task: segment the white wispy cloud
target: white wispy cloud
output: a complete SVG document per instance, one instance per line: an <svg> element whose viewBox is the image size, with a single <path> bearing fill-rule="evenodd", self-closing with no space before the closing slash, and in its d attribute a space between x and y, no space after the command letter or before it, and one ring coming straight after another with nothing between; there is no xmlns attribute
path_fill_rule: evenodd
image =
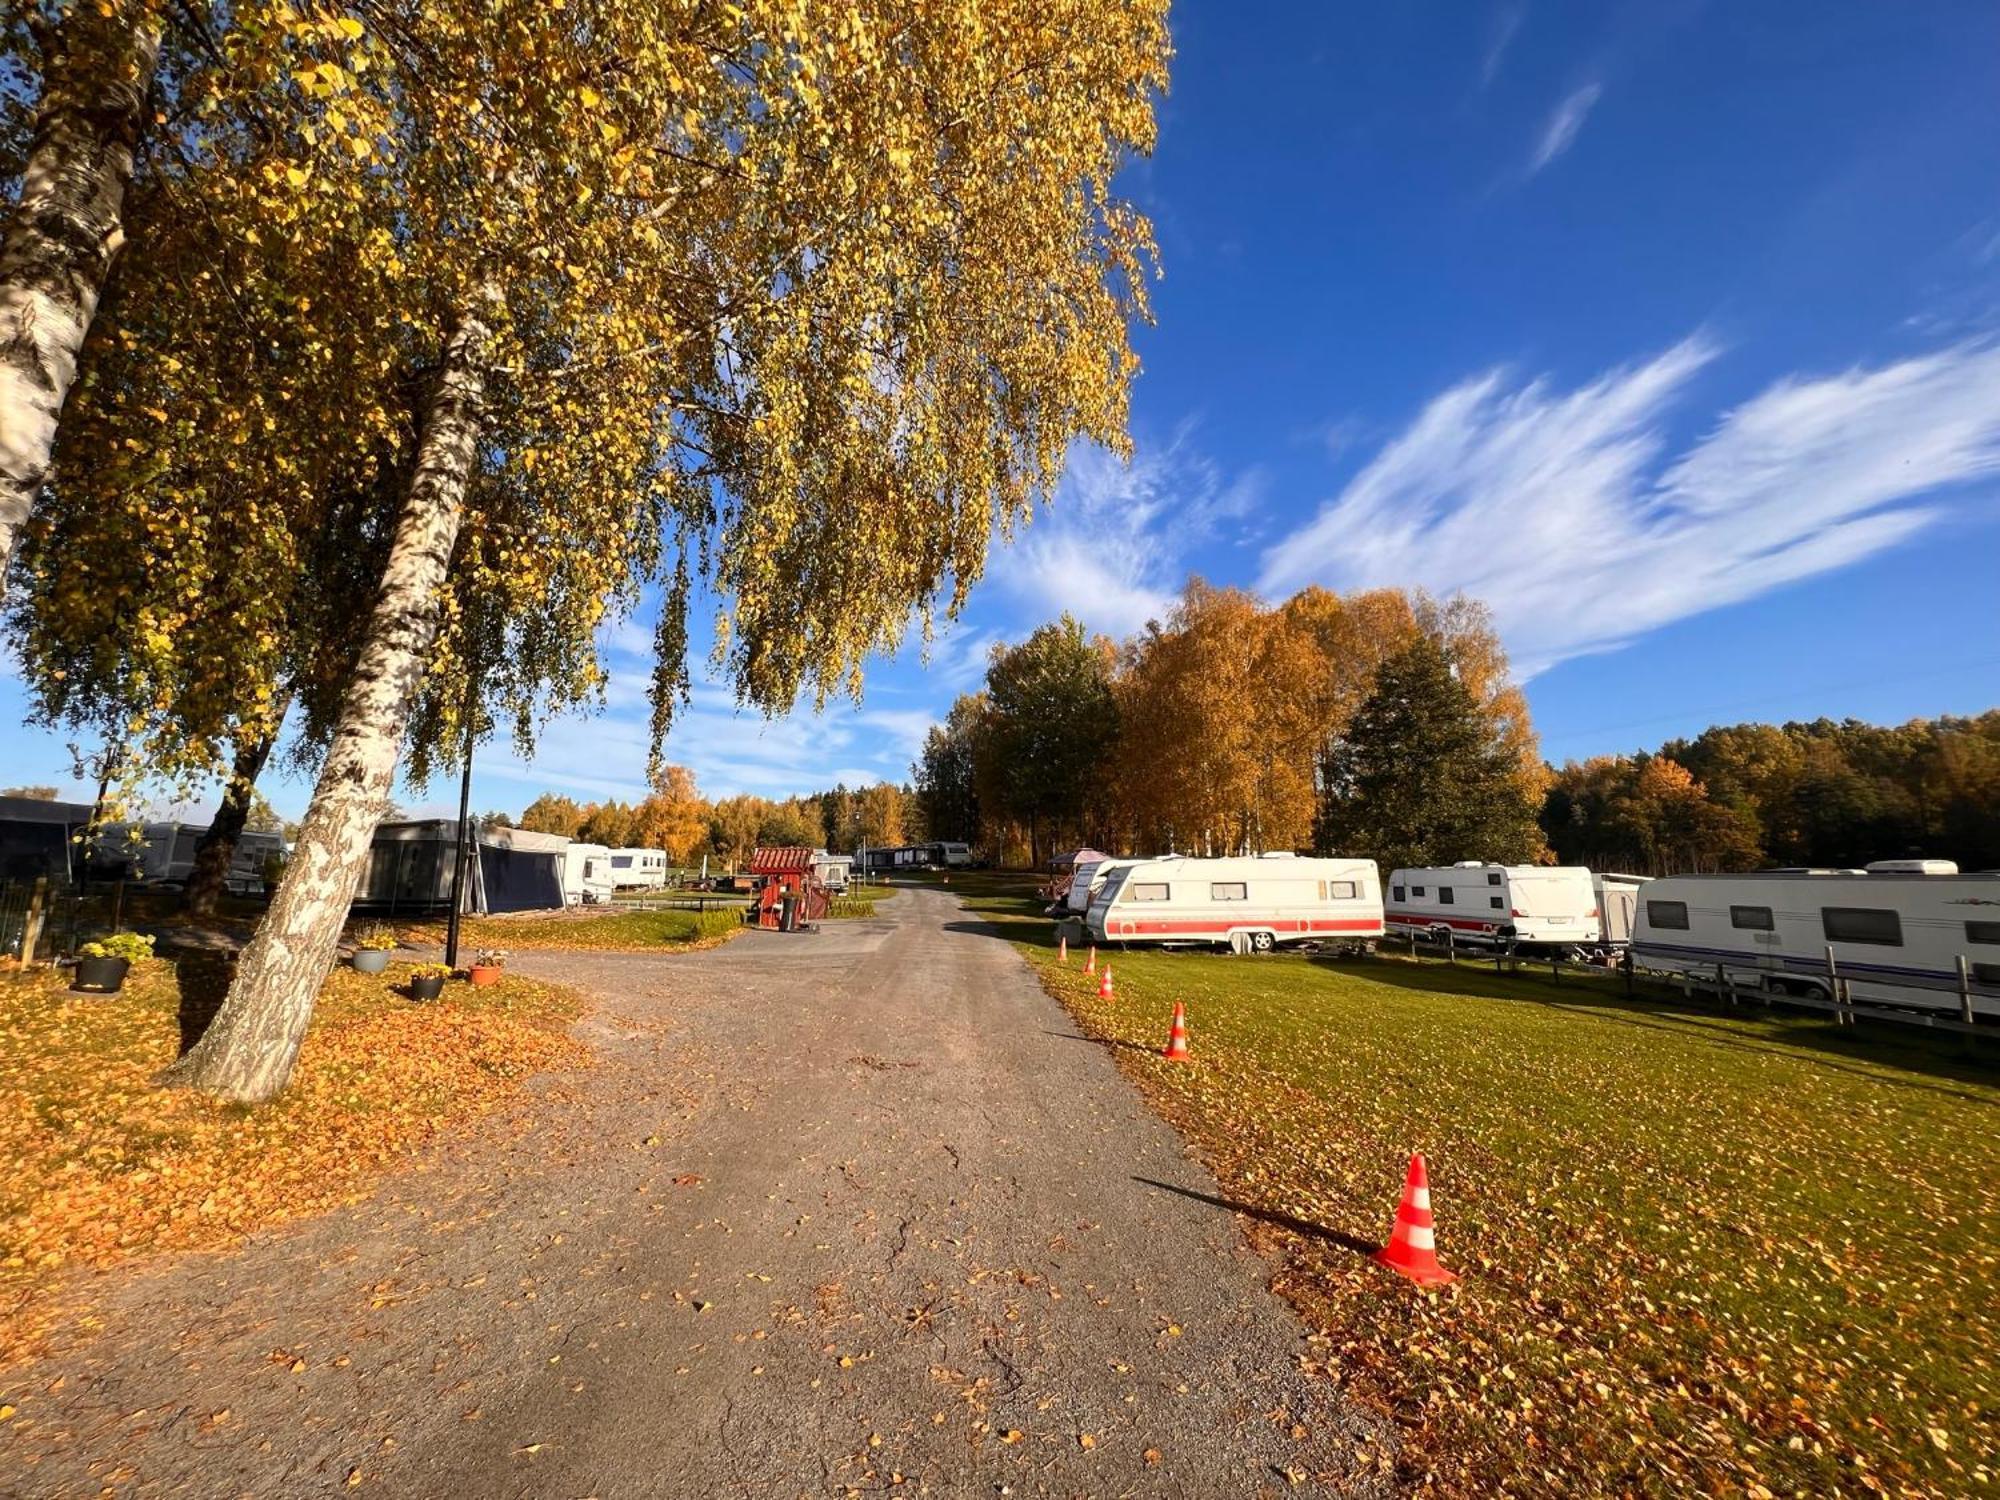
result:
<svg viewBox="0 0 2000 1500"><path fill-rule="evenodd" d="M1616 648L1662 625L1850 564L1904 540L1939 514L1926 496L2000 472L2000 346L1970 343L1877 367L1815 378L1789 376L1728 412L1682 452L1669 456L1662 424L1718 349L1698 336L1641 365L1617 369L1571 392L1494 370L1439 395L1305 526L1266 551L1260 588L1275 596L1315 581L1337 588L1420 585L1442 595L1461 590L1487 602L1524 678L1571 656Z"/></svg>
<svg viewBox="0 0 2000 1500"><path fill-rule="evenodd" d="M1165 615L1181 585L1192 549L1258 508L1264 480L1255 469L1230 478L1194 446L1192 424L1184 424L1165 445L1142 446L1128 465L1100 448L1083 446L1073 453L1051 510L1036 517L995 560L990 573L997 587L1013 597L1036 623L1069 611L1092 630L1122 637Z"/></svg>
<svg viewBox="0 0 2000 1500"><path fill-rule="evenodd" d="M1541 171L1570 149L1603 91L1601 83L1590 81L1573 90L1557 106L1544 125L1528 163L1527 176Z"/></svg>
<svg viewBox="0 0 2000 1500"><path fill-rule="evenodd" d="M1503 4L1495 13L1487 47L1482 57L1481 74L1481 87L1489 87L1497 77L1507 54L1525 19L1527 7L1525 3Z"/></svg>

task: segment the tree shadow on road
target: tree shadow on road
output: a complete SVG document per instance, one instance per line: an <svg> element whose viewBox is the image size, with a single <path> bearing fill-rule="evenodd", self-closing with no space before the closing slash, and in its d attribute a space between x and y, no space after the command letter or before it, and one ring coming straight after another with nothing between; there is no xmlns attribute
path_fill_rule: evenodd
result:
<svg viewBox="0 0 2000 1500"><path fill-rule="evenodd" d="M1362 1255L1372 1255L1382 1248L1379 1244L1286 1213L1237 1202L1190 1188L1142 1176L1133 1176L1133 1181L1289 1231L1305 1237L1336 1245Z"/></svg>
<svg viewBox="0 0 2000 1500"><path fill-rule="evenodd" d="M1129 1040L1086 1036L1079 1033L1045 1030L1043 1034L1061 1039L1073 1040L1103 1047L1135 1051L1150 1054L1154 1053L1157 1049Z"/></svg>

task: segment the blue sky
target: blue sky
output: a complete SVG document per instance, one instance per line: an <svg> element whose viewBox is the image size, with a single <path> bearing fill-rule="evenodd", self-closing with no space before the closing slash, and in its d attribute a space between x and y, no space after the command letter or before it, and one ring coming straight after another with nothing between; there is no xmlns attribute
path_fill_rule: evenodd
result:
<svg viewBox="0 0 2000 1500"><path fill-rule="evenodd" d="M1116 635L1158 614L1191 571L1279 596L1305 583L1466 590L1492 605L1553 760L1650 745L1720 720L1852 715L1885 722L2000 704L2000 90L2000 9L1986 3L1607 3L1255 4L1184 0L1175 10L1176 62L1156 156L1128 171L1125 187L1155 218L1166 268L1133 402L1134 463L1078 452L1055 506L1002 555L925 665L914 649L872 671L864 700L767 727L706 685L668 747L710 793L792 791L904 775L927 722L979 679L984 649L1066 609ZM475 803L516 810L542 788L627 797L642 790L644 628L606 631L613 683L603 716L553 725L531 765L496 746L480 762ZM0 780L67 780L61 744L22 729L19 683L0 680ZM296 811L308 787L274 779L273 802Z"/></svg>

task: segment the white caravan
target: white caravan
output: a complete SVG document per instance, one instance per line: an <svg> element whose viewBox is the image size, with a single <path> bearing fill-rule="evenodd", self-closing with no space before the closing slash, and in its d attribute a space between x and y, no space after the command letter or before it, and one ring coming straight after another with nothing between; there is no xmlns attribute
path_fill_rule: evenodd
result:
<svg viewBox="0 0 2000 1500"><path fill-rule="evenodd" d="M854 856L832 853L823 849L816 849L812 856L812 868L816 879L830 891L844 893L850 885L855 861Z"/></svg>
<svg viewBox="0 0 2000 1500"><path fill-rule="evenodd" d="M1085 934L1096 943L1211 944L1268 951L1278 944L1318 940L1363 950L1383 935L1383 911L1377 866L1369 860L1268 854L1254 857L1204 858L1175 856L1118 863L1092 897L1085 922Z"/></svg>
<svg viewBox="0 0 2000 1500"><path fill-rule="evenodd" d="M1446 867L1395 870L1391 875L1386 921L1390 930L1441 941L1448 932L1453 942L1490 946L1588 946L1601 942L1602 932L1591 872L1583 867L1508 866L1470 861Z"/></svg>
<svg viewBox="0 0 2000 1500"><path fill-rule="evenodd" d="M1646 885L1630 952L1637 967L1713 982L1719 969L1735 985L1760 987L1773 992L1833 1000L1841 983L1852 1001L2000 1018L2000 872L1961 875L1949 861L1903 860L1873 863L1865 870L1778 870L1748 874L1662 877Z"/></svg>
<svg viewBox="0 0 2000 1500"><path fill-rule="evenodd" d="M1649 883L1651 877L1614 873L1593 873L1596 903L1600 916L1603 942L1607 945L1621 947L1629 944L1636 925L1640 888Z"/></svg>
<svg viewBox="0 0 2000 1500"><path fill-rule="evenodd" d="M633 847L611 850L609 856L610 873L617 887L653 889L664 887L668 878L668 860L664 850Z"/></svg>
<svg viewBox="0 0 2000 1500"><path fill-rule="evenodd" d="M1135 861L1108 857L1100 857L1076 865L1071 886L1065 898L1062 916L1081 918L1086 914L1093 899L1114 872Z"/></svg>
<svg viewBox="0 0 2000 1500"><path fill-rule="evenodd" d="M199 841L208 830L207 825L164 821L144 824L142 831L144 844L137 857L142 879L169 885L184 885L192 873ZM260 894L264 892L264 866L271 857L284 854L284 842L281 834L246 830L240 833L225 880L225 888L235 894Z"/></svg>
<svg viewBox="0 0 2000 1500"><path fill-rule="evenodd" d="M571 841L564 846L563 886L566 905L600 905L610 900L617 885L611 865L611 851L605 846Z"/></svg>

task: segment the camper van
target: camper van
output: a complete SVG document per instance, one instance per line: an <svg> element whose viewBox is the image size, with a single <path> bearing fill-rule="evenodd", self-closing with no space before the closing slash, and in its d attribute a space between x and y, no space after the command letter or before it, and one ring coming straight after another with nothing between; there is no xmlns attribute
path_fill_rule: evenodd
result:
<svg viewBox="0 0 2000 1500"><path fill-rule="evenodd" d="M1961 875L1949 861L1911 860L1878 862L1862 870L1791 869L1745 874L1662 877L1643 889L1631 952L1636 966L1695 980L1715 980L1719 968L1732 984L1811 998L1834 999L1839 983L1853 1002L1959 1013L1967 1003L1975 1016L2000 1019L2000 872Z"/></svg>
<svg viewBox="0 0 2000 1500"><path fill-rule="evenodd" d="M1592 873L1603 943L1608 947L1621 948L1629 945L1636 924L1638 903L1641 888L1649 882L1650 877L1616 873Z"/></svg>
<svg viewBox="0 0 2000 1500"><path fill-rule="evenodd" d="M573 906L602 904L610 900L617 886L611 863L611 850L605 846L571 841L563 849L563 887L566 904Z"/></svg>
<svg viewBox="0 0 2000 1500"><path fill-rule="evenodd" d="M1508 866L1471 861L1445 867L1398 869L1391 874L1385 922L1392 931L1443 941L1448 933L1453 943L1503 947L1587 947L1601 942L1602 931L1591 872L1583 867Z"/></svg>
<svg viewBox="0 0 2000 1500"><path fill-rule="evenodd" d="M1383 934L1383 912L1378 871L1373 861L1275 855L1217 858L1174 857L1120 862L1091 897L1084 926L1087 938L1100 944L1144 942L1172 945L1216 945L1267 951L1282 943L1317 941L1363 950Z"/></svg>
<svg viewBox="0 0 2000 1500"><path fill-rule="evenodd" d="M609 866L612 878L618 888L656 889L664 886L668 878L668 860L664 850L640 848L622 848L610 851Z"/></svg>

